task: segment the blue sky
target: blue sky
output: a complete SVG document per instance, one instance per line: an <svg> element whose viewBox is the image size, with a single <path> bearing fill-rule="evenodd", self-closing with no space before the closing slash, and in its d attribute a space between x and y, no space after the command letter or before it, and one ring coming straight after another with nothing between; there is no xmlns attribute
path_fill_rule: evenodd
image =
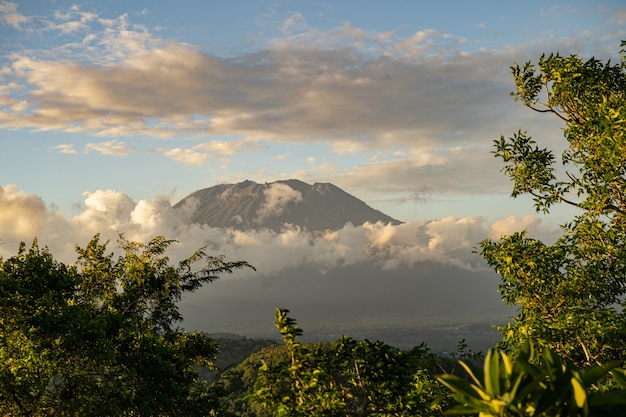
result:
<svg viewBox="0 0 626 417"><path fill-rule="evenodd" d="M522 128L557 150L563 144L558 121L530 112L508 96L513 87L508 67L514 63L537 59L543 52L577 53L585 57L618 58L619 41L626 38L626 8L618 1L467 1L249 1L227 2L203 1L0 1L0 187L0 237L5 242L45 233L52 220L74 225L90 217L90 210L113 211L123 198L132 208L142 204L173 204L197 189L249 179L259 182L295 178L308 182L331 182L386 213L406 222L427 222L447 218L478 218L486 232L496 221L518 227L556 225L535 216L529 200L510 200L510 185L491 154L491 141ZM23 234L13 227L23 225Z"/></svg>

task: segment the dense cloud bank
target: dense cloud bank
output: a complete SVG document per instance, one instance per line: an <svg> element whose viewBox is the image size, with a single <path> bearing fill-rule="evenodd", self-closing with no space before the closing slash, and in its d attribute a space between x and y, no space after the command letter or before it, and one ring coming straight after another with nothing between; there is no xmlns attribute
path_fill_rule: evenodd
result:
<svg viewBox="0 0 626 417"><path fill-rule="evenodd" d="M111 190L102 190L84 193L84 205L80 213L72 217L49 208L40 197L18 190L14 185L0 187L0 255L6 257L16 252L20 240L29 243L37 237L40 244L48 246L56 257L65 262L75 261L74 244L84 245L97 233L112 241L111 249L122 232L129 240L146 242L157 235L178 241L171 249L171 259L181 259L202 246L207 246L212 253L224 254L230 259L245 259L257 268L257 275L266 275L302 265L314 265L322 271L366 261L372 262L382 269L393 269L400 266L413 266L421 262L434 262L472 270L484 269L483 261L471 251L479 241L489 237L494 238L522 229L540 230L539 220L533 216L520 217L510 216L489 224L481 217L446 218L401 224L396 226L382 224L346 225L340 230L314 234L291 225L278 232L263 229L246 231L214 228L189 222L193 205L174 209L171 202L164 197L136 202L124 193Z"/></svg>
<svg viewBox="0 0 626 417"><path fill-rule="evenodd" d="M310 328L328 323L349 325L355 328L405 322L413 324L426 317L471 320L488 317L505 317L507 313L496 291L498 279L472 250L480 240L527 228L540 233L540 222L533 216L503 218L491 224L479 217L445 218L394 226L382 224L347 225L340 230L314 234L289 225L279 233L267 230L247 231L213 228L189 222L193 205L175 209L166 197L135 202L126 194L110 190L85 193L83 210L72 218L48 208L41 198L18 190L13 186L0 187L0 255L5 258L16 253L20 240L29 243L37 236L40 245L48 246L56 258L68 263L75 262L74 244L84 246L97 232L110 241L112 251L121 232L130 240L145 242L158 235L177 240L168 254L172 260L183 259L201 246L207 246L210 253L226 255L228 260L247 260L258 270L240 272L211 284L185 299L182 305L186 326L196 329L253 333L264 329L270 333L274 307L291 308Z"/></svg>

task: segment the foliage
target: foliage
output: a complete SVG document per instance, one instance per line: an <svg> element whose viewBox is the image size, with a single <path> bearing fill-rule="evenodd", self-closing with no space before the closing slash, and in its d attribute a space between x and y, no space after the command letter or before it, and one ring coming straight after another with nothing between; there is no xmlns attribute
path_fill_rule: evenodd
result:
<svg viewBox="0 0 626 417"><path fill-rule="evenodd" d="M512 96L534 111L551 114L565 123L564 132L568 147L561 156L562 167L558 166L553 151L539 147L527 133L521 131L509 138L502 137L495 141L495 155L505 161L503 171L513 182L512 197L530 193L538 211L547 212L558 203L578 208L573 221L563 225L563 235L553 244L549 245L520 233L503 237L498 241L486 240L481 243L481 254L503 279L499 289L507 304L520 308L517 318L501 330L504 335L504 346L517 350L529 340L540 350L551 349L581 366L612 360L625 361L626 317L623 310L626 289L626 57L622 49L620 63L603 63L594 58L584 61L576 55L565 57L555 54L540 57L537 66L528 63L511 67L517 89Z"/></svg>
<svg viewBox="0 0 626 417"><path fill-rule="evenodd" d="M299 342L302 331L284 309L277 309L276 323L285 344L288 358L264 362L258 372L254 394L250 397L251 403L269 415L276 416L359 416L375 415L406 416L433 415L440 413L445 406L448 398L432 376L432 357L425 346L421 345L406 353L381 342L359 341L344 337L330 344L305 345Z"/></svg>
<svg viewBox="0 0 626 417"><path fill-rule="evenodd" d="M257 403L247 401L254 393L259 370L263 363L273 363L277 361L285 361L289 358L285 345L274 344L263 348L258 351L251 354L244 360L240 363L230 368L226 369L219 374L219 378L214 384L220 387L222 391L219 400L223 406L227 415L242 417L273 417L272 413L264 409Z"/></svg>
<svg viewBox="0 0 626 417"><path fill-rule="evenodd" d="M207 384L198 378L195 365L210 366L217 350L215 343L203 334L185 332L173 326L182 319L176 304L184 294L239 268L250 267L246 262L227 262L221 257L208 256L203 248L173 267L164 252L173 242L158 236L146 245L128 241L121 235L120 243L123 254L115 259L96 235L85 248L77 247L78 259L76 265L65 265L57 261L47 249L41 249L35 240L29 250L23 242L16 256L0 261L0 412L4 415L32 416L49 415L128 415L147 416L170 415L210 415L219 407ZM203 266L197 270L192 267L201 261Z"/></svg>
<svg viewBox="0 0 626 417"><path fill-rule="evenodd" d="M277 341L273 340L248 338L244 337L238 338L219 338L214 333L213 338L218 345L220 349L215 362L216 367L220 370L225 371L240 364L250 357L251 355L260 351L265 347L277 345Z"/></svg>
<svg viewBox="0 0 626 417"><path fill-rule="evenodd" d="M516 417L617 416L626 414L626 375L624 371L616 368L616 363L595 366L582 370L570 361L563 361L556 352L548 349L544 351L539 366L531 363L531 350L528 344L522 348L514 360L501 350L490 349L485 358L483 370L469 363L460 362L471 378L470 382L463 378L450 374L440 375L436 378L452 391L459 405L450 409L448 413L467 414L478 414L482 417ZM609 390L603 380L610 372L620 385L620 390Z"/></svg>

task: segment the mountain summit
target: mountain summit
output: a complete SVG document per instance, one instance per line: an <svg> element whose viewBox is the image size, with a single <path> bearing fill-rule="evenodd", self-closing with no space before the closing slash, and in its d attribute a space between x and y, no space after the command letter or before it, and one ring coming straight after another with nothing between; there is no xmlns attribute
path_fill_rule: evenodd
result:
<svg viewBox="0 0 626 417"><path fill-rule="evenodd" d="M367 204L330 183L316 183L311 185L295 179L260 184L248 180L235 184L223 184L196 191L175 204L174 208L190 205L195 206L191 220L195 223L204 224L214 227L230 227L243 230L265 228L278 231L287 224L298 226L310 231L339 230L346 224L361 225L366 222L374 223L379 222L397 224L402 222L368 206Z"/></svg>

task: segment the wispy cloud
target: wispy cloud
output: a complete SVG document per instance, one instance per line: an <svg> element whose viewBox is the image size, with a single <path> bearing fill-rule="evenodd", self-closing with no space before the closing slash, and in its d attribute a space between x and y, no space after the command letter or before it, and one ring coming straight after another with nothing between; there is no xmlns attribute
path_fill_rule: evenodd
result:
<svg viewBox="0 0 626 417"><path fill-rule="evenodd" d="M66 154L77 154L77 152L75 148L74 149L75 144L62 144L55 146L51 147L51 149L56 149L59 153Z"/></svg>
<svg viewBox="0 0 626 417"><path fill-rule="evenodd" d="M220 162L225 163L229 161L229 157L243 150L250 151L256 151L265 146L254 141L236 141L213 141L201 143L188 148L177 147L169 149L163 148L157 148L154 151L185 165L197 166L201 166L215 159Z"/></svg>
<svg viewBox="0 0 626 417"><path fill-rule="evenodd" d="M195 149L191 148L186 149L177 147L172 149L157 149L156 151L162 154L167 157L171 158L175 161L186 165L199 166L203 165L212 159L212 155L205 152L201 152Z"/></svg>
<svg viewBox="0 0 626 417"><path fill-rule="evenodd" d="M125 156L136 151L134 147L130 146L123 142L118 140L113 140L97 143L90 143L86 144L84 149L85 153L94 152L104 155Z"/></svg>
<svg viewBox="0 0 626 417"><path fill-rule="evenodd" d="M24 30L23 25L28 22L29 22L29 18L25 16L18 12L18 6L15 2L2 1L0 4L0 24L10 26L17 30Z"/></svg>
<svg viewBox="0 0 626 417"><path fill-rule="evenodd" d="M267 218L281 215L286 206L291 203L296 203L302 201L302 194L298 191L293 189L286 184L278 183L274 183L268 188L264 190L264 202L258 210L257 215L260 222Z"/></svg>
<svg viewBox="0 0 626 417"><path fill-rule="evenodd" d="M615 11L613 15L612 19L615 19L619 25L625 25L626 23L626 8L622 8Z"/></svg>

